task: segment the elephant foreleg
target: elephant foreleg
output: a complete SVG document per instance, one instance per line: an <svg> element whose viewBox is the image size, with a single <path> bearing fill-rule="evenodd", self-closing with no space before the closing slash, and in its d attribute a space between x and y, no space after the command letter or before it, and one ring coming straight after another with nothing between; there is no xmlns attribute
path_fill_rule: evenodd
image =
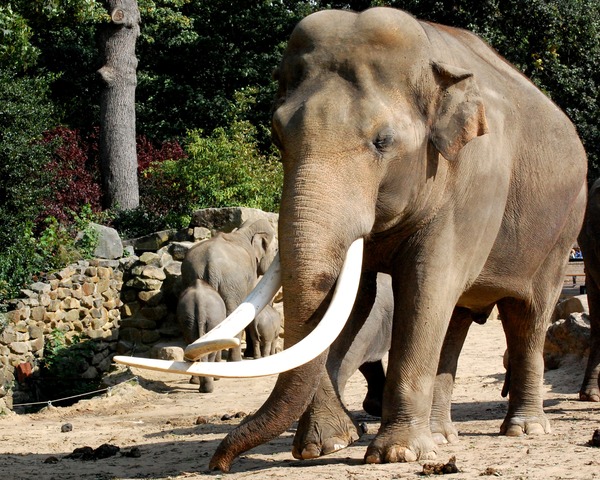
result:
<svg viewBox="0 0 600 480"><path fill-rule="evenodd" d="M298 459L310 459L329 454L349 446L361 436L362 431L343 404L330 379L329 375L325 374L321 376L321 382L312 402L300 419L295 437L294 436L292 455Z"/></svg>
<svg viewBox="0 0 600 480"><path fill-rule="evenodd" d="M325 372L322 375L318 389L311 403L299 421L292 452L295 458L304 459L313 458L331 453L346 447L361 437L362 431L345 407L342 400L344 388L348 379L359 367L363 361L362 345L355 345L355 342L361 343L359 334L364 327L375 300L377 289L376 274L372 272L364 272L361 281L359 295L347 324L330 349Z"/></svg>

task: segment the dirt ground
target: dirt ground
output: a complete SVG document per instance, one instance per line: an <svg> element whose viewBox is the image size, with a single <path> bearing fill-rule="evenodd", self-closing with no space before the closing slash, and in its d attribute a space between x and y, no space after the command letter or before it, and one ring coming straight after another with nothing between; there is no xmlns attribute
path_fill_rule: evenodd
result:
<svg viewBox="0 0 600 480"><path fill-rule="evenodd" d="M199 394L186 377L134 369L122 374L123 378L139 376L139 384L120 384L104 395L63 408L49 407L36 414L0 417L0 478L10 480L125 479L141 478L166 479L224 478L229 479L318 479L345 480L422 478L423 462L405 464L363 465L362 460L366 447L378 429L378 421L360 409L366 386L358 373L349 382L345 399L351 411L368 425L367 433L354 445L333 455L310 461L297 461L290 454L295 425L280 437L241 456L233 465L231 474L208 472L208 462L219 441L239 422L240 418L222 419L225 414L251 413L261 405L271 391L275 378L238 380L224 379L218 381L214 394ZM572 358L545 375L545 409L552 423L553 433L542 437L505 438L497 434L506 409L506 402L500 395L504 374L502 359L505 344L500 323L496 319L483 326L473 325L459 363L453 406L453 416L461 435L460 443L439 447L437 462L446 462L454 455L459 472L448 477L466 479L488 475L512 479L600 479L600 449L588 445L594 430L600 428L600 405L578 402L577 393L583 372L584 360ZM120 453L112 457L95 460L65 459L76 448L88 446L94 449L104 444L120 446ZM61 426L71 423L72 431L62 432Z"/></svg>

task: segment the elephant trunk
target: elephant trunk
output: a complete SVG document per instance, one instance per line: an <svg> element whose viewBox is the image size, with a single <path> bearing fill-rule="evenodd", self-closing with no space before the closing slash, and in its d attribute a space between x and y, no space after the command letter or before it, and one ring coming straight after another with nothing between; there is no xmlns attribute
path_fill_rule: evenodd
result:
<svg viewBox="0 0 600 480"><path fill-rule="evenodd" d="M323 373L328 350L311 361L290 371L281 373L271 394L265 403L255 414L229 434L220 444L209 464L210 468L228 472L234 459L244 451L271 440L282 433L304 413L315 393ZM335 282L333 275L319 275L322 291L308 295L301 295L301 291L308 292L316 289L305 287L314 282L308 274L301 272L316 272L312 269L296 268L290 270L282 263L282 280L284 291L284 305L286 322L285 345L286 350L302 340L315 326L328 305L328 294L331 287ZM290 239L280 242L280 255L290 250Z"/></svg>
<svg viewBox="0 0 600 480"><path fill-rule="evenodd" d="M281 262L285 320L285 350L289 349L300 342L315 329L328 308L349 247L355 241L368 233L372 226L372 216L362 216L356 211L345 210L335 201L350 196L349 192L331 185L328 179L334 178L333 172L323 172L316 168L299 168L295 174L286 177L284 181L284 193L280 209L279 232L279 251ZM229 434L219 446L210 463L210 468L228 471L234 458L244 451L270 440L283 432L304 413L317 390L328 353L328 349L312 361L294 369L280 374L273 391L263 406L250 418ZM354 297L346 298L346 302L353 304ZM346 321L347 317L337 319L338 323Z"/></svg>
<svg viewBox="0 0 600 480"><path fill-rule="evenodd" d="M212 458L209 465L210 469L228 472L233 461L240 454L248 450L271 440L287 430L293 422L301 416L312 399L319 383L321 374L323 370L327 351L314 360L293 370L280 374L274 389L265 404L251 417L231 432L227 436L220 444ZM294 390L294 395L288 396L289 390Z"/></svg>

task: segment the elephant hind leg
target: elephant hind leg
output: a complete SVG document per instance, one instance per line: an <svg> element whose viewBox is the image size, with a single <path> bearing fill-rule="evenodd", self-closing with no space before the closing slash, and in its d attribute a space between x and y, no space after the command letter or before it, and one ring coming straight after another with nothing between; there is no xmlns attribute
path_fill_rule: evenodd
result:
<svg viewBox="0 0 600 480"><path fill-rule="evenodd" d="M595 281L595 278L586 278L586 288L588 297L590 325L590 351L583 381L580 389L579 396L582 401L600 402L600 289ZM594 277L595 272L588 269L587 273L588 277Z"/></svg>
<svg viewBox="0 0 600 480"><path fill-rule="evenodd" d="M214 390L214 377L200 377L199 388L199 393L212 393ZM218 353L214 352L203 358L202 361L214 362L217 361L217 354Z"/></svg>
<svg viewBox="0 0 600 480"><path fill-rule="evenodd" d="M367 392L364 400L363 401L363 409L369 414L374 416L381 417L382 413L383 398L383 394L385 383L385 371L381 360L373 362L367 362L362 364L359 369L367 381Z"/></svg>
<svg viewBox="0 0 600 480"><path fill-rule="evenodd" d="M443 344L434 386L434 391L430 421L430 426L433 439L437 444L454 443L458 441L458 432L454 426L451 417L451 402L459 355L461 351L469 329L475 319L470 310L455 307Z"/></svg>
<svg viewBox="0 0 600 480"><path fill-rule="evenodd" d="M500 301L498 306L506 337L508 353L508 369L510 373L510 381L508 385L509 406L507 414L499 432L507 436L538 435L550 432L550 425L543 411L542 387L544 367L543 350L547 324L552 313L554 302L550 301L541 306L536 307L522 300L506 298Z"/></svg>
<svg viewBox="0 0 600 480"><path fill-rule="evenodd" d="M262 357L266 357L271 355L272 347L272 342L268 341L265 341L261 349L262 353Z"/></svg>

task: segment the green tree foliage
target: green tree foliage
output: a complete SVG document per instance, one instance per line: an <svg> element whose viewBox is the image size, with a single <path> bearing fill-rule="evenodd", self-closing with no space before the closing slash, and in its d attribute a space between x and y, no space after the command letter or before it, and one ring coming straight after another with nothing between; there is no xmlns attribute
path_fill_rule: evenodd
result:
<svg viewBox="0 0 600 480"><path fill-rule="evenodd" d="M18 70L24 70L36 63L40 51L34 47L31 42L32 31L25 19L9 5L4 6L0 6L0 65Z"/></svg>
<svg viewBox="0 0 600 480"><path fill-rule="evenodd" d="M310 9L305 2L266 0L243 1L213 0L209 2L190 0L183 2L181 11L187 21L175 16L180 21L169 23L173 28L155 28L147 24L149 20L163 21L141 7L143 23L138 52L140 62L138 72L139 80L137 93L139 101L138 120L142 133L154 138L171 138L191 129L201 129L208 131L227 124L227 109L236 91L246 87L257 87L257 108L247 113L254 125L267 124L274 88L271 73L277 65L286 40L295 25Z"/></svg>
<svg viewBox="0 0 600 480"><path fill-rule="evenodd" d="M0 217L4 226L0 229L0 251L17 242L20 238L24 229L33 224L43 208L43 201L49 190L48 186L49 182L45 169L51 158L51 144L42 142L44 131L55 124L54 107L48 98L49 83L52 77L20 77L8 71L0 71L0 179Z"/></svg>
<svg viewBox="0 0 600 480"><path fill-rule="evenodd" d="M11 37L25 35L19 32L28 31L27 42L24 46L28 63L20 66L27 68L28 75L37 76L50 72L54 74L51 86L51 97L62 121L73 127L86 127L98 123L100 82L96 78L96 71L101 65L98 47L96 43L96 32L99 23L108 21L108 15L101 1L93 0L10 0L9 7L21 17L23 23L5 33ZM7 65L6 61L0 56L0 68Z"/></svg>
<svg viewBox="0 0 600 480"><path fill-rule="evenodd" d="M189 131L185 148L188 156L175 161L166 161L151 167L144 175L153 178L160 178L163 185L170 187L172 194L165 194L164 190L156 190L154 200L150 194L145 198L155 203L168 201L173 205L173 199L177 199L180 215L189 215L194 209L210 207L243 206L258 208L268 211L277 211L281 194L282 172L277 156L272 149L266 154L261 152L258 145L258 129L242 117L254 104L253 96L256 90L238 92L235 103L228 108L230 118L228 126L215 128L209 136L199 129Z"/></svg>

